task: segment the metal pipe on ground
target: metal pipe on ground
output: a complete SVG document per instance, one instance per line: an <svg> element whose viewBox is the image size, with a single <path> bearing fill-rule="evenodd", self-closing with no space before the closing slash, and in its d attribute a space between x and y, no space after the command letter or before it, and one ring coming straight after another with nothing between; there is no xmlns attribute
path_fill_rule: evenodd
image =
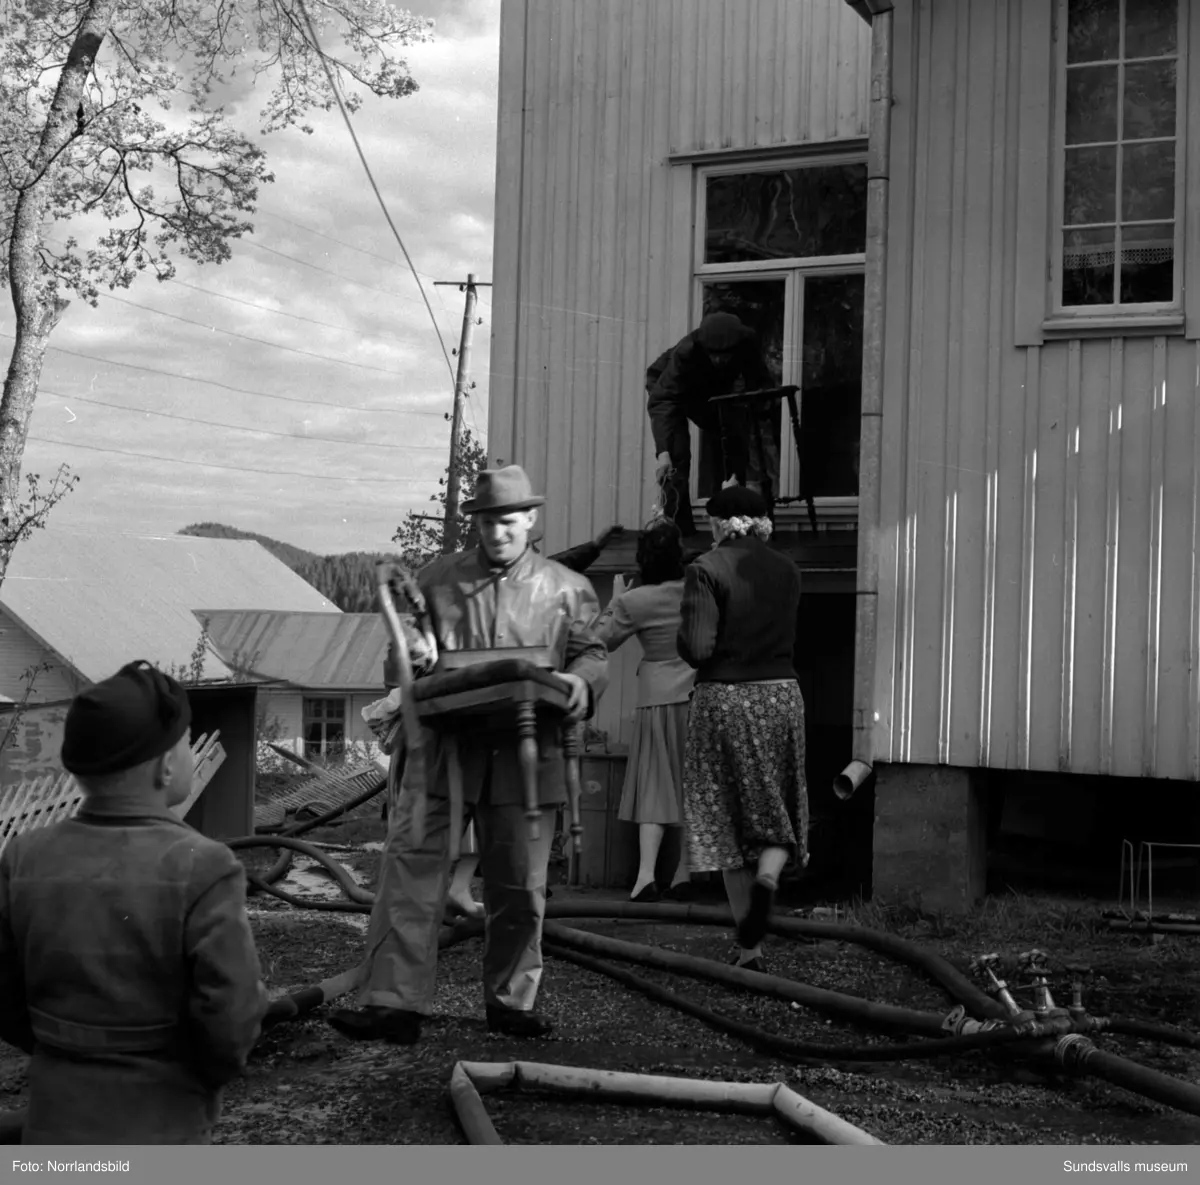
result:
<svg viewBox="0 0 1200 1185"><path fill-rule="evenodd" d="M881 1141L781 1084L740 1083L651 1075L526 1062L504 1064L459 1062L452 1071L450 1093L463 1128L472 1144L503 1144L483 1104L481 1093L512 1087L626 1103L677 1106L774 1115L819 1142L834 1145L880 1145Z"/></svg>

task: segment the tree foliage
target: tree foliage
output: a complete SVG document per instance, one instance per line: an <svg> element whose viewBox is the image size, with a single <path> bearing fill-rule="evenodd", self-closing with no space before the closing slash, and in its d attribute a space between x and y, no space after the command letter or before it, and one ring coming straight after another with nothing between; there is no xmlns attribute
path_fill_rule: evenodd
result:
<svg viewBox="0 0 1200 1185"><path fill-rule="evenodd" d="M399 546L401 563L416 571L444 552L444 522L450 470L448 465L445 477L439 479L439 492L430 496L430 501L438 506L438 513L432 516L415 511L409 512L391 540ZM465 497L469 497L479 472L487 467L486 446L475 439L470 430L463 427L458 461L461 487ZM458 550L463 550L470 543L470 518L459 512Z"/></svg>
<svg viewBox="0 0 1200 1185"><path fill-rule="evenodd" d="M126 288L143 272L170 279L178 256L200 263L221 263L231 256L231 242L248 232L260 185L272 181L263 150L230 121L222 104L242 72L275 79L260 118L263 133L295 127L312 132L304 120L313 109L330 110L337 101L326 68L354 111L365 92L397 99L417 89L399 50L430 37L431 23L380 0L6 0L0 9L0 279L9 286L15 313L15 341L0 402L0 518L15 516L25 440L49 337L73 297L94 305L101 288ZM0 538L0 580L13 549Z"/></svg>

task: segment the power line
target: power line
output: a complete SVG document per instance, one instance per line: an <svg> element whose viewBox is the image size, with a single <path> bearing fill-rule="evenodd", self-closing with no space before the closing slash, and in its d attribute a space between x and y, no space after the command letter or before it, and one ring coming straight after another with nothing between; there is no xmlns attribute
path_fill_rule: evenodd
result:
<svg viewBox="0 0 1200 1185"><path fill-rule="evenodd" d="M344 241L314 228L287 218L273 212L259 209L256 213L272 218L313 235L323 238L340 246L393 265L397 263L395 259ZM428 279L433 278L423 273L417 272L420 277Z"/></svg>
<svg viewBox="0 0 1200 1185"><path fill-rule="evenodd" d="M362 165L386 219L412 272L432 322L453 383L455 379L455 373L435 316L416 268L393 220L358 139L335 77L321 46L304 0L298 0L298 6L345 124L352 139Z"/></svg>
<svg viewBox="0 0 1200 1185"><path fill-rule="evenodd" d="M416 444L394 444L299 434L250 427L184 416L159 410L113 404L80 395L69 395L59 392L42 389L38 393L67 401L92 405L103 408L178 420L187 423L229 429L261 435L308 441L331 443L359 447L368 447L410 451L445 451L441 445Z"/></svg>
<svg viewBox="0 0 1200 1185"><path fill-rule="evenodd" d="M444 420L447 413L430 409L412 409L385 407L369 408L331 403L240 388L214 380L182 374L158 368L103 358L98 356L57 346L49 345L48 350L108 366L114 366L208 386L244 395L348 411L410 415L435 416ZM0 331L0 336L9 340L15 340L12 334Z"/></svg>
<svg viewBox="0 0 1200 1185"><path fill-rule="evenodd" d="M259 250L278 256L300 265L364 288L396 299L410 301L416 304L415 298L377 287L344 275L339 272L314 264L257 242L252 238L246 238L245 242Z"/></svg>
<svg viewBox="0 0 1200 1185"><path fill-rule="evenodd" d="M435 479L404 477L345 477L329 474L304 473L288 470L270 470L200 461L154 454L141 453L86 444L46 438L29 434L26 439L58 446L160 461L172 464L183 464L201 467L252 473L274 476L294 476L312 480L328 480L353 483L429 484Z"/></svg>
<svg viewBox="0 0 1200 1185"><path fill-rule="evenodd" d="M164 317L238 339L303 356L390 375L394 377L406 377L403 373L284 345L229 330L216 326L210 326L196 320L141 304L110 293L102 293L102 297Z"/></svg>
<svg viewBox="0 0 1200 1185"><path fill-rule="evenodd" d="M160 277L160 282L164 281L173 284L213 297L276 315L283 316L309 324L332 329L343 332L351 332L367 338L384 339L402 341L398 334L378 334L368 333L352 326L340 325L292 313L282 309L276 309L263 304L237 297L173 277ZM50 236L46 236L47 241L55 243L60 246L65 247L65 243ZM303 265L304 261L296 260L290 256L285 257ZM358 283L346 277L340 277L352 283ZM249 240L245 240L253 245L262 246ZM100 295L112 296L112 293L104 293ZM406 297L400 297L400 299L413 299ZM313 266L305 263L304 266ZM381 292L385 290L375 290ZM390 295L398 294L386 293Z"/></svg>
<svg viewBox="0 0 1200 1185"><path fill-rule="evenodd" d="M400 336L393 334L380 334L368 333L356 327L336 324L291 313L285 310L272 308L263 304L237 297L171 277L167 281L213 297L276 315L286 317L309 324L344 332L350 332L366 338L401 341Z"/></svg>

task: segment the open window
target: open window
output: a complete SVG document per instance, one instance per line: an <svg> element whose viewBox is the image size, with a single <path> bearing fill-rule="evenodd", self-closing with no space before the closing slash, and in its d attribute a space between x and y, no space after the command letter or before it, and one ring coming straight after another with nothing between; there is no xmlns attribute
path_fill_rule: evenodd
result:
<svg viewBox="0 0 1200 1185"><path fill-rule="evenodd" d="M798 385L800 456L786 404L776 405L765 426L778 466L776 483L782 515L799 514L799 499L811 493L823 523L856 522L860 425L867 177L865 157L861 152L783 161L703 167L696 170L698 219L694 269L693 326L708 312L731 311L758 333L768 371L777 385ZM694 430L693 498L702 502L720 485L721 444L712 434Z"/></svg>

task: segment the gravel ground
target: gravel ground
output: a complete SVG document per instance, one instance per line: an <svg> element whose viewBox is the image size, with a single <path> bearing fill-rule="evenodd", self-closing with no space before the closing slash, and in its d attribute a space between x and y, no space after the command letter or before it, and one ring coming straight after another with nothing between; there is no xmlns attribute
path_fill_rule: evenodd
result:
<svg viewBox="0 0 1200 1185"><path fill-rule="evenodd" d="M557 1024L552 1040L532 1043L488 1034L479 984L480 941L471 940L442 953L435 1013L418 1047L348 1043L325 1024L323 1011L268 1032L253 1057L248 1077L230 1088L216 1141L228 1144L436 1144L464 1142L445 1091L454 1062L519 1060L741 1082L786 1082L801 1094L890 1144L1200 1144L1200 1120L1091 1079L1054 1080L1039 1071L975 1054L928 1061L808 1068L773 1059L591 971L549 958L539 1006ZM945 955L965 970L971 956L994 949L1011 956L1036 944L1063 962L1086 962L1097 975L1084 1000L1092 1011L1199 1027L1200 949L1195 939L1170 937L1156 942L1099 928L1099 903L1069 906L1023 898L1019 908L992 905L961 923L865 909L854 921L888 928ZM787 1144L798 1137L769 1118L562 1100L521 1091L484 1096L490 1114L504 1142L536 1144ZM281 994L351 967L361 955L365 915L297 910L255 897L251 915L271 993ZM769 971L833 990L925 1010L946 1012L951 1001L913 971L848 943L768 941ZM855 1044L887 1040L775 1000L643 968L633 969L720 1012L794 1039ZM720 929L626 922L580 922L578 927L726 962L732 947ZM1102 1046L1194 1083L1200 1081L1200 1052L1104 1036ZM25 1059L0 1048L0 1109L21 1106L25 1089ZM338 853L369 887L376 873L374 853ZM251 854L249 865L270 864L271 855ZM330 831L332 843L351 838Z"/></svg>

